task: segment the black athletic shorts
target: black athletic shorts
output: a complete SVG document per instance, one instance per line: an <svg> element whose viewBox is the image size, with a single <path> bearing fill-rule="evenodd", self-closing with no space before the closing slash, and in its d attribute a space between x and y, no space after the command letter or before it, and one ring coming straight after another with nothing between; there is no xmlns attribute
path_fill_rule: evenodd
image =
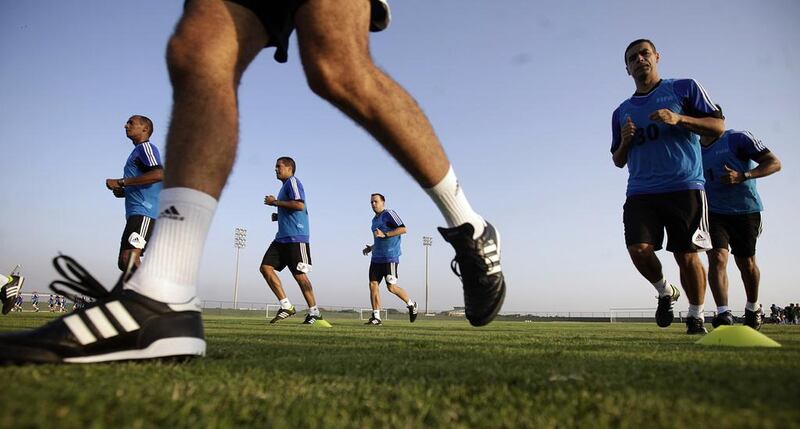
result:
<svg viewBox="0 0 800 429"><path fill-rule="evenodd" d="M294 17L297 10L307 0L227 0L247 8L255 13L270 37L266 47L277 47L273 58L280 63L285 63L288 58L289 39L294 29ZM371 21L375 23L385 20L387 11L377 2L371 0ZM370 31L379 31L383 29L374 28L371 24Z"/></svg>
<svg viewBox="0 0 800 429"><path fill-rule="evenodd" d="M134 233L145 240L145 248L141 250L143 253L153 231L156 221L155 219L145 216L135 215L127 218L126 225L121 238L120 251L138 248L131 243L131 238ZM135 242L139 239L135 236L133 236Z"/></svg>
<svg viewBox="0 0 800 429"><path fill-rule="evenodd" d="M623 219L626 245L642 243L652 244L656 250L662 249L665 228L668 239L666 249L671 252L685 253L690 252L705 251L711 248L711 242L709 233L707 204L705 192L700 190L687 190L674 192L656 194L636 195L628 197L623 207Z"/></svg>
<svg viewBox="0 0 800 429"><path fill-rule="evenodd" d="M371 262L369 268L369 281L372 282L374 281L379 283L385 279L387 286L396 284L398 280L398 267L399 263L389 262L391 263L385 263Z"/></svg>
<svg viewBox="0 0 800 429"><path fill-rule="evenodd" d="M281 243L273 241L266 252L262 260L262 265L268 265L279 271L288 266L293 275L306 274L310 272L312 268L311 256L309 243Z"/></svg>
<svg viewBox="0 0 800 429"><path fill-rule="evenodd" d="M761 235L762 227L761 216L760 212L754 213L731 215L712 213L709 215L711 239L712 243L714 249L731 249L731 253L740 257L750 257L755 255L757 238Z"/></svg>

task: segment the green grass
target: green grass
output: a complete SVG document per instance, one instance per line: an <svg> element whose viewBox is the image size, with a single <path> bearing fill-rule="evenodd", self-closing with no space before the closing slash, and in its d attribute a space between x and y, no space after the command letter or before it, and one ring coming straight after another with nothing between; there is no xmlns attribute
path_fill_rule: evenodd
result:
<svg viewBox="0 0 800 429"><path fill-rule="evenodd" d="M631 427L795 428L800 417L800 383L800 326L765 326L762 332L784 345L775 349L746 349L697 346L678 324L664 331L650 324L496 322L485 328L472 328L464 321L433 321L427 318L411 325L397 317L380 327L365 327L356 320L332 319L333 330L297 325L303 319L297 316L279 325L269 325L261 318L206 316L208 356L185 364L127 363L89 365L1 367L3 397L0 427L193 428L236 427L281 428L372 428ZM0 317L0 331L39 326L53 315L26 313Z"/></svg>

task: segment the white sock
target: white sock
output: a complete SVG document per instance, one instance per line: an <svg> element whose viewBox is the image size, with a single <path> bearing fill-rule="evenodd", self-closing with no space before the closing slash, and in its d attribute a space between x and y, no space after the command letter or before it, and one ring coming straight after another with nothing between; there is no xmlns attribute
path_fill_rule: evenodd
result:
<svg viewBox="0 0 800 429"><path fill-rule="evenodd" d="M410 300L406 303L407 305L408 306L413 306L414 304L413 300L409 299Z"/></svg>
<svg viewBox="0 0 800 429"><path fill-rule="evenodd" d="M318 307L316 306L312 306L314 307L310 307L308 311L308 314L314 316L320 316L320 311Z"/></svg>
<svg viewBox="0 0 800 429"><path fill-rule="evenodd" d="M729 307L726 305L724 306L718 306L717 309L717 315L722 314L728 311L729 311Z"/></svg>
<svg viewBox="0 0 800 429"><path fill-rule="evenodd" d="M150 242L147 249L147 257L125 286L155 300L167 303L185 303L197 295L196 280L199 265L208 232L218 201L204 193L191 188L166 188L160 193L159 216Z"/></svg>
<svg viewBox="0 0 800 429"><path fill-rule="evenodd" d="M282 309L286 309L287 310L291 308L292 306L288 298L283 298L285 299L280 300L280 304Z"/></svg>
<svg viewBox="0 0 800 429"><path fill-rule="evenodd" d="M703 319L703 313L704 307L701 303L701 305L696 305L690 304L688 310L688 317L699 318Z"/></svg>
<svg viewBox="0 0 800 429"><path fill-rule="evenodd" d="M745 309L750 311L755 312L757 311L759 307L757 302L749 302L749 300L746 304Z"/></svg>
<svg viewBox="0 0 800 429"><path fill-rule="evenodd" d="M673 291L669 284L663 276L659 281L651 283L658 292L659 297L667 296L671 296Z"/></svg>
<svg viewBox="0 0 800 429"><path fill-rule="evenodd" d="M485 220L473 210L459 184L456 176L451 165L447 174L439 183L431 188L426 188L425 190L437 206L444 217L448 227L453 227L468 223L472 224L475 230L472 238L477 238L484 232Z"/></svg>
<svg viewBox="0 0 800 429"><path fill-rule="evenodd" d="M373 310L373 317L377 319L380 319L380 310Z"/></svg>

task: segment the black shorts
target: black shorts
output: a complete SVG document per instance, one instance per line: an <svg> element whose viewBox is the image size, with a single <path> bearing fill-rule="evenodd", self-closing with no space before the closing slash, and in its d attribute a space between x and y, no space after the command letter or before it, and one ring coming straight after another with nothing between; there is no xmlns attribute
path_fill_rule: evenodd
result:
<svg viewBox="0 0 800 429"><path fill-rule="evenodd" d="M750 257L755 255L757 238L761 235L762 227L761 216L760 212L745 214L731 215L711 213L709 218L710 224L711 241L714 249L731 249L731 253L740 257Z"/></svg>
<svg viewBox="0 0 800 429"><path fill-rule="evenodd" d="M135 215L127 218L126 225L121 238L120 247L120 251L138 248L131 243L131 236L135 233L145 240L145 248L141 250L143 254L149 241L153 231L156 221L155 219L145 216Z"/></svg>
<svg viewBox="0 0 800 429"><path fill-rule="evenodd" d="M657 194L636 195L628 197L623 207L623 217L625 240L626 245L642 243L652 244L656 250L662 249L665 228L668 240L666 249L671 252L683 253L705 251L711 248L711 242L709 233L707 204L705 192L700 190L686 190L674 192Z"/></svg>
<svg viewBox="0 0 800 429"><path fill-rule="evenodd" d="M282 271L284 267L288 267L293 275L306 274L310 272L312 268L310 249L309 243L281 243L273 241L266 252L262 260L262 265L267 265L272 267L278 271Z"/></svg>
<svg viewBox="0 0 800 429"><path fill-rule="evenodd" d="M385 263L371 262L369 268L369 282L380 282L385 279L387 286L396 284L398 280L398 267L399 263L389 262L391 263Z"/></svg>
<svg viewBox="0 0 800 429"><path fill-rule="evenodd" d="M306 0L226 0L244 7L255 13L267 32L269 39L266 47L277 47L273 58L280 63L285 63L288 58L289 39L295 27L294 22L295 13ZM377 3L371 1L371 22L379 22L385 20L387 11ZM376 29L371 27L371 31L381 31Z"/></svg>

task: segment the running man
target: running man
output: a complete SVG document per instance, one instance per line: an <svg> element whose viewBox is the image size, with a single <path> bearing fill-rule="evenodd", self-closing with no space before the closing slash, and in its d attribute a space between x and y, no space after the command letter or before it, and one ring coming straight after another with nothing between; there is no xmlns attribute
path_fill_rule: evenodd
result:
<svg viewBox="0 0 800 429"><path fill-rule="evenodd" d="M0 275L0 300L2 303L2 314L4 315L9 313L15 306L18 296L21 296L21 289L24 283L25 277L13 274L11 275Z"/></svg>
<svg viewBox="0 0 800 429"><path fill-rule="evenodd" d="M278 222L278 230L274 240L270 245L262 260L260 271L272 291L280 302L281 307L270 323L276 323L295 314L296 310L286 295L276 271L282 271L284 267L288 267L301 290L309 309L303 324L312 324L323 319L317 306L312 286L307 274L312 270L310 247L310 226L305 194L303 186L299 179L295 177L296 163L291 157L281 157L276 160L275 171L277 179L283 183L277 197L268 194L264 199L264 205L277 207L277 213L273 213L273 220Z"/></svg>
<svg viewBox="0 0 800 429"><path fill-rule="evenodd" d="M38 305L39 301L39 297L38 292L34 291L34 292L31 299L32 308L34 312L39 312L39 308Z"/></svg>
<svg viewBox="0 0 800 429"><path fill-rule="evenodd" d="M118 198L125 198L125 206L126 224L121 239L117 266L126 274L140 266L140 257L143 253L152 233L157 215L159 193L162 188L162 182L164 175L159 150L149 140L153 132L153 122L143 115L134 115L129 118L124 127L127 136L131 141L134 147L125 164L122 179L106 179L106 187Z"/></svg>
<svg viewBox="0 0 800 429"><path fill-rule="evenodd" d="M402 300L408 309L409 319L412 324L417 319L417 303L411 300L405 290L397 285L399 258L401 254L401 235L407 232L406 227L396 212L385 208L385 197L379 193L373 193L370 200L371 206L375 214L371 223L371 230L374 241L372 246L366 245L362 252L364 256L372 253L371 262L369 268L369 282L370 296L373 313L366 325L382 325L380 314L381 305L379 288L381 281L385 279L388 290Z"/></svg>
<svg viewBox="0 0 800 429"><path fill-rule="evenodd" d="M757 240L762 230L761 212L763 205L756 188L756 179L773 174L781 170L781 162L763 143L747 131L727 130L720 138L702 136L701 140L703 161L710 215L709 219L711 238L713 248L708 252L709 268L709 283L717 308L717 314L711 323L715 327L734 324L734 318L728 306L728 288L727 265L729 253L733 253L735 262L740 272L746 293L745 316L744 324L759 331L763 322L763 315L758 302L760 271L755 258Z"/></svg>
<svg viewBox="0 0 800 429"><path fill-rule="evenodd" d="M160 195L159 228L150 241L147 260L113 297L98 292L96 301L48 326L51 335L43 336L40 330L0 335L0 360L64 362L133 359L204 355L206 350L196 280L204 243L219 199L234 162L239 136L238 86L247 67L265 46L277 47L276 60L286 62L289 37L296 27L304 74L311 89L370 133L423 188L440 210L448 227L439 230L456 251L452 270L462 279L467 320L474 326L488 325L500 310L507 290L500 261L501 246L498 231L473 209L433 129L415 100L371 60L368 31L385 29L391 21L387 0L285 0L259 1L187 0L177 27L168 44L167 61L173 89L173 105L167 143L165 188ZM93 330L86 326L84 314L102 309L104 315L109 307L123 310L117 316L134 319L137 327L122 338L81 335ZM147 336L137 326L146 319L148 323ZM269 91L258 96L270 97ZM68 260L60 256L55 262ZM281 100L272 100L277 107Z"/></svg>
<svg viewBox="0 0 800 429"><path fill-rule="evenodd" d="M669 327L674 319L673 304L680 295L679 290L665 279L660 261L655 252L661 249L665 228L668 236L667 251L672 252L679 268L681 283L689 301L689 310L686 322L688 334L705 334L703 310L706 284L704 268L697 253L711 248L706 208L702 160L699 134L716 138L724 132L724 117L699 83L691 79L661 79L657 69L660 56L651 40L640 39L628 44L624 58L627 72L634 80L636 92L612 113L612 159L617 168L628 166L629 176L623 214L625 242L634 266L658 291L658 306L655 317L659 327Z"/></svg>

